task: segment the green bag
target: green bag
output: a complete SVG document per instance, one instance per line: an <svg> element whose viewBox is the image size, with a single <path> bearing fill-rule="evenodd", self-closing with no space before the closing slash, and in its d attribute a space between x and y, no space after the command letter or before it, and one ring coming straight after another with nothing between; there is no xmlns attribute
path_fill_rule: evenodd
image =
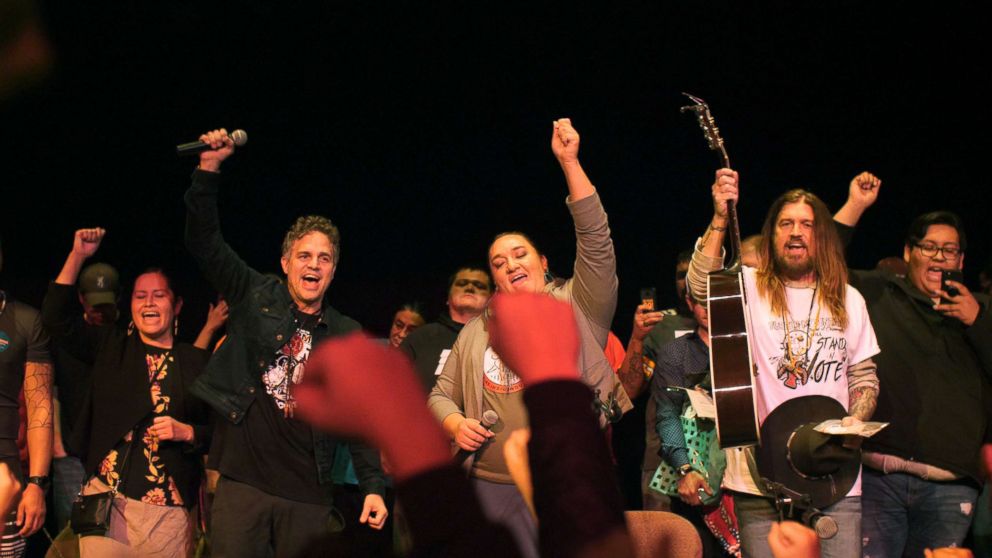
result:
<svg viewBox="0 0 992 558"><path fill-rule="evenodd" d="M701 498L703 505L712 505L718 503L721 497L720 486L726 466L726 458L724 452L719 447L714 420L697 418L691 405L687 405L681 419L689 460L694 470L703 476L713 493L712 495L702 493ZM678 497L678 483L681 477L675 469L662 460L650 483L650 488L672 497Z"/></svg>

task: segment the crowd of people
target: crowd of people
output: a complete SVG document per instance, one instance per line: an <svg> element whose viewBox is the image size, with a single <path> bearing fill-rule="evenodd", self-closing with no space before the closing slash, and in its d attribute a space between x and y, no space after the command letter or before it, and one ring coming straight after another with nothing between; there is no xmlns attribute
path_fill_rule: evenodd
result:
<svg viewBox="0 0 992 558"><path fill-rule="evenodd" d="M740 267L754 410L765 444L725 449L699 398L713 393L711 341L727 334L710 326L710 274L724 268L728 236L734 232L727 202L737 202L739 177L733 169L719 169L712 187L713 214L699 240L675 262L678 308L664 310L647 299L633 311L633 331L625 348L610 331L618 306L617 264L607 212L579 160L580 136L568 118L553 123L550 147L563 173L577 250L571 277L555 277L536 240L517 230L496 233L486 255L487 268L465 265L448 278L446 309L431 323L414 302L396 309L387 339L371 339L325 300L339 263L341 234L326 216L302 215L282 239L281 276L260 273L246 264L223 238L218 202L222 166L236 151L225 129L210 131L186 195L185 246L219 297L194 345L178 341L174 326L184 304L164 269L147 269L130 284L130 315L121 311L122 283L112 265L92 263L107 232L100 227L77 230L62 269L49 285L40 312L0 291L0 510L7 514L0 556L23 556L27 539L46 523L77 533L80 556L358 556L635 556L608 442L614 425L637 404L647 406L641 508L681 515L695 528L704 556L917 556L963 545L982 501L992 365L992 301L960 278L968 245L963 222L951 211L932 211L909 222L902 257L868 271L848 269L845 252L857 246L856 225L880 196L881 180L867 171L851 180L847 202L833 216L814 192L786 191L771 205L760 233L744 239ZM825 404L848 429L875 420L889 425L869 438L804 432L800 423L780 448L766 432L797 406L811 421ZM783 458L802 481L782 480L768 461ZM108 496L106 508L93 507L101 495Z"/></svg>

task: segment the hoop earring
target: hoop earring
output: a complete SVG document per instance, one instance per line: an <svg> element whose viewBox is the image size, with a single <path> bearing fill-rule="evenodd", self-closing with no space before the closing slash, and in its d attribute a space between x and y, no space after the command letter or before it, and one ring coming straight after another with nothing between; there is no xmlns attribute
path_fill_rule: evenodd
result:
<svg viewBox="0 0 992 558"><path fill-rule="evenodd" d="M554 280L554 276L550 273L551 272L546 270L544 273L544 279L546 284L548 283L552 283Z"/></svg>
<svg viewBox="0 0 992 558"><path fill-rule="evenodd" d="M133 320L131 320L127 328L127 332L128 336L132 335L134 333L135 327Z"/></svg>

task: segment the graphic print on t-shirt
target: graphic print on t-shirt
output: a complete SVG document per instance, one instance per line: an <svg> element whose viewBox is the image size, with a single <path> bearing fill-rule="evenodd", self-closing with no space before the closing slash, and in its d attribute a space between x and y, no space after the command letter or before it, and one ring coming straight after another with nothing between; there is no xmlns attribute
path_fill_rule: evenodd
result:
<svg viewBox="0 0 992 558"><path fill-rule="evenodd" d="M491 347L487 347L484 356L483 368L484 374L484 388L490 392L503 394L512 393L522 390L524 386L518 376L503 364L501 359L497 353Z"/></svg>
<svg viewBox="0 0 992 558"><path fill-rule="evenodd" d="M843 330L832 316L809 320L794 320L790 317L771 321L767 326L773 335L781 335L781 353L768 357L770 368L777 371L777 378L787 388L794 389L812 383L821 384L841 381L846 373L847 353L847 344Z"/></svg>
<svg viewBox="0 0 992 558"><path fill-rule="evenodd" d="M267 394L271 395L278 408L290 414L295 406L295 402L290 391L290 386L301 382L303 378L305 362L309 355L312 345L312 333L306 329L298 328L286 344L281 347L267 371L263 373L262 379Z"/></svg>

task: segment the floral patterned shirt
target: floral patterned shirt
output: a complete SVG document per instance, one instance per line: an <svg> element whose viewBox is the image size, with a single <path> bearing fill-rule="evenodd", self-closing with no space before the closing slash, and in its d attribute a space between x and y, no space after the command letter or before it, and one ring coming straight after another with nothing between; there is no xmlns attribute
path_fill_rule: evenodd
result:
<svg viewBox="0 0 992 558"><path fill-rule="evenodd" d="M123 481L122 491L127 497L150 504L165 506L183 506L184 502L173 477L168 473L159 455L159 439L148 431L154 417L168 415L171 389L173 385L172 378L178 375L178 365L170 351L147 346L146 360L150 395L153 406L153 413L151 417L141 422L134 431L127 433L105 457L100 466L98 476L107 485L113 487L122 482L121 474L128 476ZM123 454L130 447L129 463L124 464ZM135 432L141 433L141 439L132 444L132 437Z"/></svg>

